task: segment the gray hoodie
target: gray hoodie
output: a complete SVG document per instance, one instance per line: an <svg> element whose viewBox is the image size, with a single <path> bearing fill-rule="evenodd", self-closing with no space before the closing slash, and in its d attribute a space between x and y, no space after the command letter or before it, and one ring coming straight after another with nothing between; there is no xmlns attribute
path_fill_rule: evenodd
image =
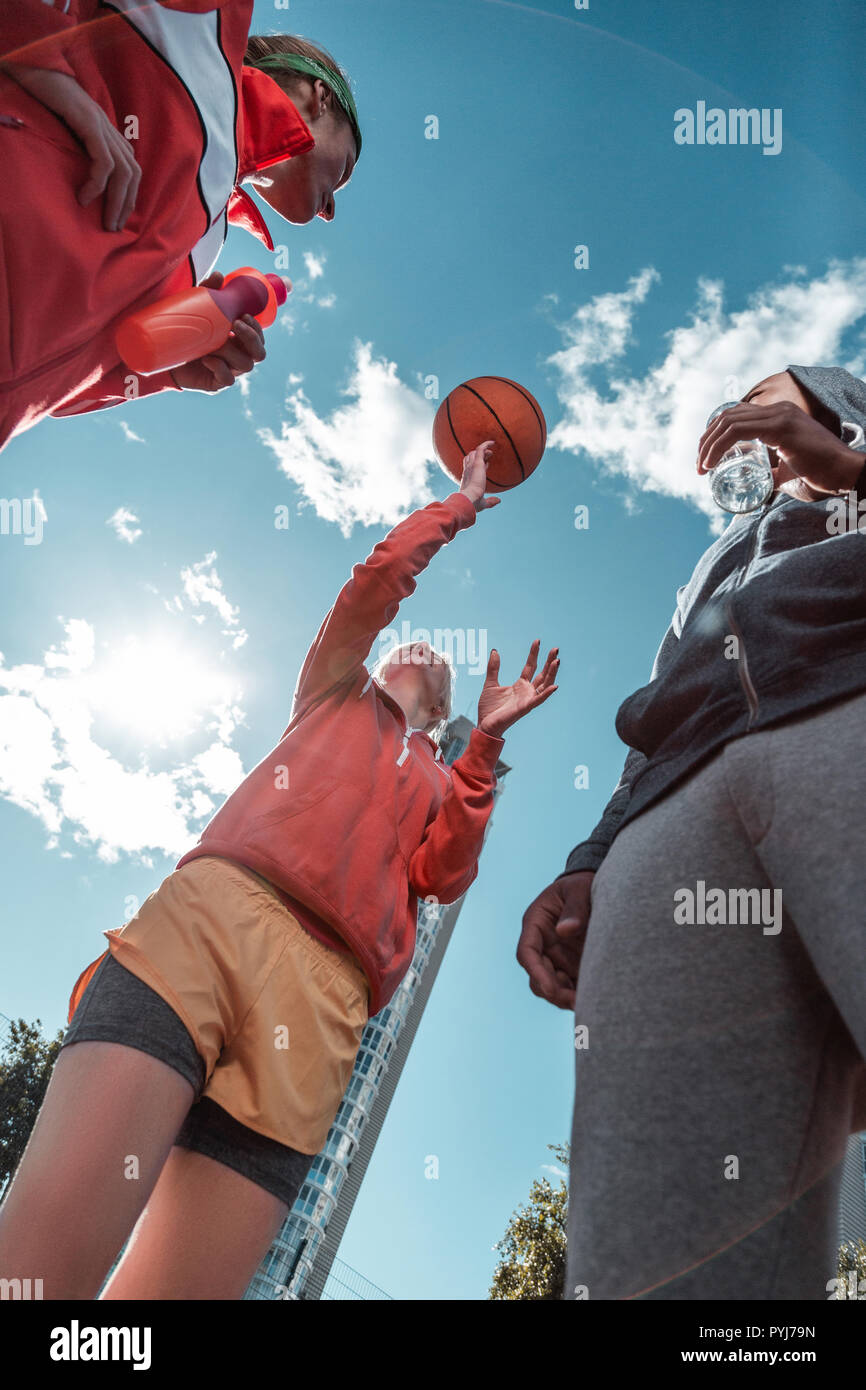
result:
<svg viewBox="0 0 866 1390"><path fill-rule="evenodd" d="M667 793L730 740L798 716L828 702L866 690L866 514L862 515L863 534L848 514L847 499L803 503L778 491L760 510L736 516L699 561L689 582L678 590L676 611L656 657L649 683L624 700L616 716L616 731L629 748L622 776L593 832L570 852L563 874L599 867L620 827ZM810 397L818 420L866 458L866 383L840 368L790 366L786 368Z"/></svg>

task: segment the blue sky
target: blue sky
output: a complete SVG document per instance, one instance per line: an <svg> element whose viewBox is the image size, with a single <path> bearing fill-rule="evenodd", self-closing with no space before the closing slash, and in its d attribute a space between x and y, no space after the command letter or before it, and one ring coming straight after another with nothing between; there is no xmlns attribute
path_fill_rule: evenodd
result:
<svg viewBox="0 0 866 1390"><path fill-rule="evenodd" d="M422 383L435 374L442 394L463 379L491 372L524 382L545 409L552 443L536 475L437 555L399 616L419 627L473 630L501 651L503 679L516 677L532 638L561 647L560 691L505 736L510 772L488 842L339 1254L390 1294L419 1299L483 1299L509 1215L554 1160L545 1145L568 1140L572 1091L571 1017L532 996L514 955L523 911L594 825L626 757L613 725L618 704L645 680L681 585L718 527L693 458L709 410L789 363L838 364L863 375L866 300L863 53L866 13L860 4L591 0L589 11L489 0L428 0L424 5L293 0L288 12L257 4L255 30L283 27L326 44L352 75L364 134L364 154L330 224L291 227L265 208L276 244L286 246L295 289L248 384L212 397L175 394L77 420L47 422L13 442L1 457L3 497L41 496L46 516L41 545L0 535L0 841L3 847L1 1013L63 1028L71 985L136 899L153 892L230 789L279 739L303 654L350 569L401 516L453 488L430 454L431 402ZM759 146L676 145L673 112L699 103L783 111L782 152L765 156ZM218 268L273 264L258 241L232 231ZM458 668L457 710L474 718L481 676ZM574 269L576 245L589 246L589 269ZM574 789L576 765L589 766L589 789ZM288 506L289 529L274 529L274 508ZM429 1154L439 1156L439 1181L424 1178ZM589 507L589 528L574 529L577 505ZM439 139L424 139L428 116L438 117Z"/></svg>

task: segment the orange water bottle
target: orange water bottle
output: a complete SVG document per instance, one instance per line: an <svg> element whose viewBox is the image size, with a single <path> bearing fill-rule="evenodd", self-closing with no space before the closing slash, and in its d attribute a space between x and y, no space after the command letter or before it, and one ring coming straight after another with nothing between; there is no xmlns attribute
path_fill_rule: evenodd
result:
<svg viewBox="0 0 866 1390"><path fill-rule="evenodd" d="M148 375L190 362L221 347L231 334L233 322L245 313L252 314L264 329L274 322L278 307L285 302L292 284L276 274L261 272L251 267L243 267L226 275L221 288L192 287L152 303L126 317L115 332L115 344L121 359L131 370L142 375Z"/></svg>

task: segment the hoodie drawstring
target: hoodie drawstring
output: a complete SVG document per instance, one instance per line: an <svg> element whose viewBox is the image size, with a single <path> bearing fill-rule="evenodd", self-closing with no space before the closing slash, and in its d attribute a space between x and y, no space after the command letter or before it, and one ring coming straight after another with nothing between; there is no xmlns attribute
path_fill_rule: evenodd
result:
<svg viewBox="0 0 866 1390"><path fill-rule="evenodd" d="M410 752L409 745L409 738L413 732L424 732L423 730L408 726L402 736L402 749L396 760L396 766L402 766ZM438 762L444 773L445 771L444 762L441 751L437 744L434 754L434 761ZM373 676L369 675L367 680L359 694L359 700L369 688L373 680Z"/></svg>

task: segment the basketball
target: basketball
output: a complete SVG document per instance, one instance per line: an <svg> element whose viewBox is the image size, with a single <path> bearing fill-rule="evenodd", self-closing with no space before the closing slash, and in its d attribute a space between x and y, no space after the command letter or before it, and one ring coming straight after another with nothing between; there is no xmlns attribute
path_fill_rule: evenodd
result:
<svg viewBox="0 0 866 1390"><path fill-rule="evenodd" d="M525 481L539 464L546 445L547 429L543 414L533 395L517 382L497 376L483 376L463 383L452 390L442 402L435 416L433 427L434 448L444 470L459 483L462 477L464 457L488 439L495 441L488 458L487 475L487 490L494 493L508 490Z"/></svg>

